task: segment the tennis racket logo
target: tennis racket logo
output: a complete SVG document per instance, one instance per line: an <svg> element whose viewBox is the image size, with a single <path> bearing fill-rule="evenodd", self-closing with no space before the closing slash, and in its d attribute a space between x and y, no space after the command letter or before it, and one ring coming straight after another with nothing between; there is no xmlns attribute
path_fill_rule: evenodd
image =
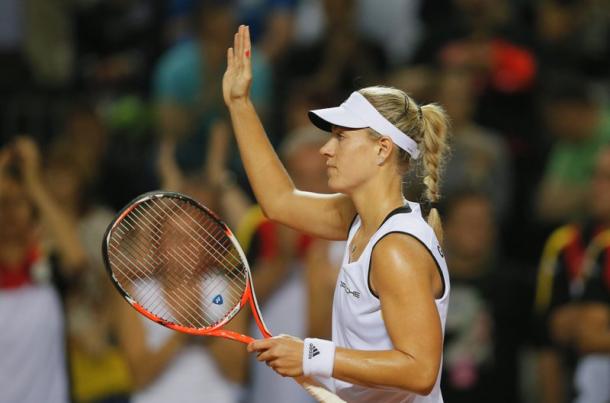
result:
<svg viewBox="0 0 610 403"><path fill-rule="evenodd" d="M213 298L212 302L217 305L222 305L224 301L222 296L219 294Z"/></svg>

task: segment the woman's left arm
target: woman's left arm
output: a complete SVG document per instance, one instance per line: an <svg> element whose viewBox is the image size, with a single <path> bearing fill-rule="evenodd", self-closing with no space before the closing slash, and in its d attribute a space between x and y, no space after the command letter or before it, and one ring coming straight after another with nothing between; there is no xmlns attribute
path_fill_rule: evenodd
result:
<svg viewBox="0 0 610 403"><path fill-rule="evenodd" d="M391 234L382 239L373 250L372 259L371 285L379 297L385 326L394 347L392 350L366 351L336 348L332 377L345 381L371 387L382 386L399 388L423 395L429 394L435 384L440 366L443 339L440 319L435 304L435 295L439 294L442 288L435 262L429 252L414 238L401 234ZM291 337L281 336L275 338L253 342L247 349L259 352L258 361L264 361L282 376L302 376L302 341Z"/></svg>

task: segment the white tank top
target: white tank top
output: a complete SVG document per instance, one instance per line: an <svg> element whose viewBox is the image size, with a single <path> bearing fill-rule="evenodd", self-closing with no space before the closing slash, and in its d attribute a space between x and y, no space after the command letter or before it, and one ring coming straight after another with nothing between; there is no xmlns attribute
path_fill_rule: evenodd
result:
<svg viewBox="0 0 610 403"><path fill-rule="evenodd" d="M435 301L444 334L450 288L448 271L442 250L433 230L422 217L419 203L408 202L404 207L394 210L385 220L369 241L358 260L349 263L348 247L361 225L360 216L356 218L350 229L346 248L334 295L332 323L332 338L338 347L360 350L388 350L394 348L382 318L380 301L371 291L369 281L369 271L371 256L374 247L385 235L395 232L405 233L415 238L425 246L434 258L441 273L444 286L443 296ZM368 402L403 403L443 403L440 387L441 368L432 392L426 397L402 390L389 388L379 389L369 388L334 379L334 384L337 394L348 402L356 401L360 403Z"/></svg>

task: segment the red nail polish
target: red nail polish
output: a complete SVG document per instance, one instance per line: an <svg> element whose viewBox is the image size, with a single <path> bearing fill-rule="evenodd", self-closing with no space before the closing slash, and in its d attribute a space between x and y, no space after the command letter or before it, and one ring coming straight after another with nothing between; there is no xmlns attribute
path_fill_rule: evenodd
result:
<svg viewBox="0 0 610 403"><path fill-rule="evenodd" d="M250 57L250 50L247 50L245 53L246 57Z"/></svg>

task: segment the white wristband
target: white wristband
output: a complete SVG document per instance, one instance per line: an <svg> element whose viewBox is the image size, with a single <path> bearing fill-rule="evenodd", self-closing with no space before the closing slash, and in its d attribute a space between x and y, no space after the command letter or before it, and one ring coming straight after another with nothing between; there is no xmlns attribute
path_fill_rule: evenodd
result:
<svg viewBox="0 0 610 403"><path fill-rule="evenodd" d="M304 340L303 355L303 372L305 376L313 376L332 377L332 376L336 346L332 341L314 338L307 338Z"/></svg>

